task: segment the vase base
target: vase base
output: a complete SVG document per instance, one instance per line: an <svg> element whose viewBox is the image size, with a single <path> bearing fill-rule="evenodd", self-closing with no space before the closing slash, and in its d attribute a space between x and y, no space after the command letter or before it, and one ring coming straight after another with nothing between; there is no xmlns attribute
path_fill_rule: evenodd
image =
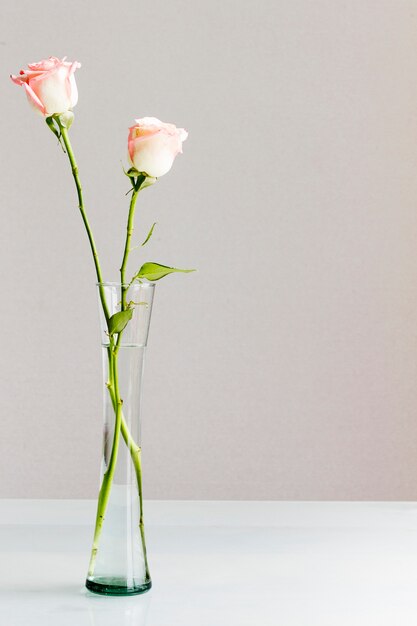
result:
<svg viewBox="0 0 417 626"><path fill-rule="evenodd" d="M92 592L98 594L112 596L121 596L136 595L144 593L150 590L152 586L151 580L140 585L128 586L127 585L125 580L121 579L98 578L94 580L86 579L86 585L87 589Z"/></svg>

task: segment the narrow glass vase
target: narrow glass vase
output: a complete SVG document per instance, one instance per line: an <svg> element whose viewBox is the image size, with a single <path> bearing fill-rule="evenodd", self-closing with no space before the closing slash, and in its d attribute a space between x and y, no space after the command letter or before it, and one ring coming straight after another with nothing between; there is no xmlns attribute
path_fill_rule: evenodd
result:
<svg viewBox="0 0 417 626"><path fill-rule="evenodd" d="M155 284L136 282L125 288L124 294L119 283L103 283L98 285L102 340L104 404L103 452L101 470L101 483L98 500L95 530L86 586L92 592L108 595L127 595L143 593L151 588L151 581L147 559L143 512L141 446L140 441L140 411L143 370ZM109 335L102 304L104 299L110 317L120 311L122 304L132 312L132 316L123 330L118 334Z"/></svg>

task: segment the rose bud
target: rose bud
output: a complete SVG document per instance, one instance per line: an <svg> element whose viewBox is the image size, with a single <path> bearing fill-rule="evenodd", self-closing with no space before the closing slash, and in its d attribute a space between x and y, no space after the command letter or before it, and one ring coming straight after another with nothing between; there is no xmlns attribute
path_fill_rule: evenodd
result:
<svg viewBox="0 0 417 626"><path fill-rule="evenodd" d="M188 136L187 130L177 128L172 124L162 122L156 118L152 117L146 117L144 118L135 120L135 125L129 129L128 144L128 148L129 158L134 168L139 172L145 174L149 177L156 178L166 174L171 168L174 160L177 154L182 152L182 142L186 140Z"/></svg>

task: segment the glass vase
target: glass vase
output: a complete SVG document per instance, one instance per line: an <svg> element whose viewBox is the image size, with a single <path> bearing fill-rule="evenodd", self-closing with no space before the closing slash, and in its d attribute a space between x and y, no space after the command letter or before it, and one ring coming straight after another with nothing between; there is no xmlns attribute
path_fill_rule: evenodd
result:
<svg viewBox="0 0 417 626"><path fill-rule="evenodd" d="M98 285L103 366L104 419L103 445L100 486L94 535L86 586L92 592L108 595L128 595L142 593L152 588L147 558L143 511L141 442L140 429L140 405L144 363L154 292L154 283L135 283L124 287L117 283L103 283ZM109 332L109 318L122 310L126 311L116 333ZM127 319L125 327L121 328Z"/></svg>

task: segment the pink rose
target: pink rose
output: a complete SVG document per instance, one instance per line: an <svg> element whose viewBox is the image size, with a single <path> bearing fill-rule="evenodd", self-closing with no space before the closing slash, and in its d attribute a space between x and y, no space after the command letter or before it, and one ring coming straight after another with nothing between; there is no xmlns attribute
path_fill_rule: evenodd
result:
<svg viewBox="0 0 417 626"><path fill-rule="evenodd" d="M147 174L149 177L156 178L166 174L171 168L174 160L177 154L182 152L182 142L186 140L188 136L188 132L183 129L178 129L175 125L162 122L156 118L152 117L147 117L135 120L136 124L129 129L128 144L129 159L138 172Z"/></svg>
<svg viewBox="0 0 417 626"><path fill-rule="evenodd" d="M51 56L49 59L28 65L28 70L21 70L18 76L11 75L11 78L14 83L24 86L29 102L34 108L44 116L48 116L65 113L74 107L78 100L78 92L74 75L75 70L82 65L77 62L66 62L66 56L61 60Z"/></svg>

